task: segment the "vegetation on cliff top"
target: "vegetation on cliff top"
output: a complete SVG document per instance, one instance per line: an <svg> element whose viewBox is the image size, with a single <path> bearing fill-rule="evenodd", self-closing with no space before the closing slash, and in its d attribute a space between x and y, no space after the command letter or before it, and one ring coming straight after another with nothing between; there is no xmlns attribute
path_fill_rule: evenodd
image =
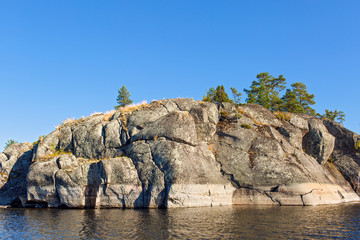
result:
<svg viewBox="0 0 360 240"><path fill-rule="evenodd" d="M282 75L275 77L266 72L263 72L256 75L257 80L253 81L249 89L243 89L247 96L246 103L251 103L258 104L274 112L277 117L282 120L289 121L290 115L285 113L304 113L319 117L323 119L328 119L343 124L345 120L345 113L342 111L325 109L325 113L323 114L316 113L316 111L311 107L316 103L314 94L308 93L306 85L300 82L291 83L291 88L286 89L286 82L286 78ZM217 103L225 102L229 102L237 105L241 105L242 93L233 87L230 88L232 93L232 100L227 94L223 85L220 85L215 88L211 87L203 97L202 101ZM124 108L132 104L133 102L130 98L131 94L124 85L118 90L117 103L115 109ZM104 120L108 121L113 114L113 112L104 113ZM18 143L13 139L9 139L5 145L5 149L13 143ZM61 126L67 123L75 121L75 119L69 119L58 125ZM280 97L280 91L286 90L284 95Z"/></svg>
<svg viewBox="0 0 360 240"><path fill-rule="evenodd" d="M5 144L4 150L11 145L15 143L19 143L15 140L13 139L9 139L11 140L8 140Z"/></svg>
<svg viewBox="0 0 360 240"><path fill-rule="evenodd" d="M298 82L291 84L291 88L286 89L286 82L286 78L282 75L275 77L266 72L262 72L256 76L257 80L253 81L249 89L244 89L244 91L247 96L246 103L251 103L258 104L274 112L280 112L303 113L319 117L324 119L335 120L342 124L345 120L345 115L343 111L331 110L326 109L324 114L317 113L312 107L315 103L315 95L308 93L306 85L304 83ZM203 101L218 103L223 102L231 102L240 106L242 93L232 86L231 89L233 96L233 101L229 98L222 84L215 88L211 87L203 97ZM280 91L286 90L284 95L280 97Z"/></svg>
<svg viewBox="0 0 360 240"><path fill-rule="evenodd" d="M335 110L333 111L326 109L325 108L325 113L322 115L318 114L316 115L324 119L328 119L334 121L336 120L337 121L342 124L345 120L345 115L343 111L339 111Z"/></svg>
<svg viewBox="0 0 360 240"><path fill-rule="evenodd" d="M123 86L118 90L118 94L117 101L118 105L114 108L117 109L121 107L125 107L125 106L133 103L134 102L130 99L130 95L131 96L129 92L125 86Z"/></svg>
<svg viewBox="0 0 360 240"><path fill-rule="evenodd" d="M207 93L207 95L203 97L203 101L216 103L227 102L233 102L228 96L223 85L219 85L216 89L212 87L211 87Z"/></svg>

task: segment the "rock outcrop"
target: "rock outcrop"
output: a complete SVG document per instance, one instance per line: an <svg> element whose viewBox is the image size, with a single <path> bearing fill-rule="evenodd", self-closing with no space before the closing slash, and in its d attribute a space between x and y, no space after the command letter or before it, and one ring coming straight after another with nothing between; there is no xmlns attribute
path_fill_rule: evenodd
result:
<svg viewBox="0 0 360 240"><path fill-rule="evenodd" d="M250 104L238 107L231 104L217 104L201 102L188 99L172 99L153 102L149 104L136 107L119 109L110 116L99 114L65 123L33 146L28 144L13 144L0 154L0 205L6 205L30 207L111 208L131 208L182 207L247 204L308 205L333 204L360 200L359 177L360 167L359 155L354 146L360 139L358 135L331 121L324 121L305 114L289 114L289 118L283 120L261 106Z"/></svg>

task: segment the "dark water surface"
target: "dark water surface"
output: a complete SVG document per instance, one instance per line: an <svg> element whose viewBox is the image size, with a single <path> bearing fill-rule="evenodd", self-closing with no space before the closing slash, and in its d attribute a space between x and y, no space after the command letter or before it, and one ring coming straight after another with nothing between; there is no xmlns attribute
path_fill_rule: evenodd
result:
<svg viewBox="0 0 360 240"><path fill-rule="evenodd" d="M290 239L326 239L330 238L341 239L360 239L360 204L346 204L344 205L308 207L260 207L238 206L203 208L132 210L110 209L90 209L84 210L62 209L0 209L0 239L7 239L141 239Z"/></svg>

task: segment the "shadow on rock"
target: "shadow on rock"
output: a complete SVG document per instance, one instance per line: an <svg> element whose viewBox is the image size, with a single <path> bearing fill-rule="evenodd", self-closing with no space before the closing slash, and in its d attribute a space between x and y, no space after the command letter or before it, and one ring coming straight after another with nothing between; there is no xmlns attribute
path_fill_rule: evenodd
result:
<svg viewBox="0 0 360 240"><path fill-rule="evenodd" d="M99 163L94 163L89 166L89 168L87 176L87 184L85 187L85 207L88 208L95 208L97 203L98 197L99 195L100 185L106 186L107 185L103 185L105 181L106 177L106 173L102 162L97 162Z"/></svg>
<svg viewBox="0 0 360 240"><path fill-rule="evenodd" d="M19 207L23 206L21 199L21 196L26 194L26 177L31 163L32 157L32 150L30 150L25 152L17 159L15 163L12 167L8 175L8 178L6 182L0 189L0 205L10 205L14 207Z"/></svg>

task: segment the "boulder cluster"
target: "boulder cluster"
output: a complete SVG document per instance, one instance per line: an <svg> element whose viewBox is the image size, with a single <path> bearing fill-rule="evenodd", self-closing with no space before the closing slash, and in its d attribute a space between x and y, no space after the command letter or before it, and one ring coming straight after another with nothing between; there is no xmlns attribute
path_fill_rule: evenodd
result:
<svg viewBox="0 0 360 240"><path fill-rule="evenodd" d="M165 99L136 107L122 108L109 115L99 114L65 123L54 131L34 144L23 143L10 145L0 156L0 205L22 207L117 208L142 208L206 206L240 204L313 205L360 201L359 177L360 169L359 154L355 148L360 136L346 129L339 124L304 114L274 113L258 105L252 104L237 106L229 103L217 104L185 99Z"/></svg>

